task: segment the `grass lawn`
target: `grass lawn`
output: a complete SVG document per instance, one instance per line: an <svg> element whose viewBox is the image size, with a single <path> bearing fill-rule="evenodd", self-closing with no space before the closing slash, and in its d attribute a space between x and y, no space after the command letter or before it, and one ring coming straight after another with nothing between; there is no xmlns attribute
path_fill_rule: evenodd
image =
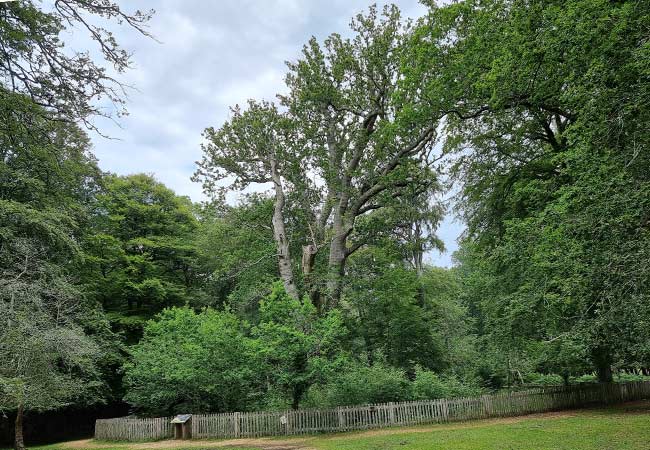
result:
<svg viewBox="0 0 650 450"><path fill-rule="evenodd" d="M532 417L510 423L505 422L471 423L454 426L441 426L437 428L413 429L396 434L365 433L314 439L309 443L318 449L350 449L361 450L368 449L387 450L391 449L426 450L448 449L461 450L556 450L650 450L650 410L643 412L623 412L619 410L601 410L577 413Z"/></svg>
<svg viewBox="0 0 650 450"><path fill-rule="evenodd" d="M203 450L236 446L241 449L314 450L352 449L357 450L448 450L646 450L650 450L650 402L646 401L610 408L544 414L524 417L488 420L454 424L375 430L362 432L291 438L277 438L229 441L194 441L188 445L167 441L151 444L100 444L93 441L70 443L32 448L42 450L65 450L84 449L119 450L153 450L163 448L167 450Z"/></svg>

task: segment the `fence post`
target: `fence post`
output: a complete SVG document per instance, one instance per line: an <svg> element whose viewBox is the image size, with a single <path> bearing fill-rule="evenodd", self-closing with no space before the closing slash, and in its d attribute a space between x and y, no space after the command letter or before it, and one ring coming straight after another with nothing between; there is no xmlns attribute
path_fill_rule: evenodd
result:
<svg viewBox="0 0 650 450"><path fill-rule="evenodd" d="M338 425L339 428L341 429L345 428L346 424L345 423L345 418L341 407L337 407Z"/></svg>
<svg viewBox="0 0 650 450"><path fill-rule="evenodd" d="M234 426L234 434L236 438L240 438L240 414L239 412L235 412L233 416Z"/></svg>
<svg viewBox="0 0 650 450"><path fill-rule="evenodd" d="M482 395L481 398L483 406L484 412L485 417L492 417L493 412L492 411L492 406L491 397L487 395Z"/></svg>
<svg viewBox="0 0 650 450"><path fill-rule="evenodd" d="M395 424L395 407L394 402L389 402L389 422L391 425Z"/></svg>

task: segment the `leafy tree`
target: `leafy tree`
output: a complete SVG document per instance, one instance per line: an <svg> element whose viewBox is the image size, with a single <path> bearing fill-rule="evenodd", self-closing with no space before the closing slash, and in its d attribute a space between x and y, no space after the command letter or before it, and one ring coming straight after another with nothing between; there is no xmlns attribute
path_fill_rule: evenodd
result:
<svg viewBox="0 0 650 450"><path fill-rule="evenodd" d="M15 448L24 449L22 426L24 411L55 409L73 401L80 404L95 402L103 396L97 364L109 346L110 332L96 304L84 298L70 269L82 256L78 244L83 232L80 228L96 192L99 173L89 149L88 139L80 129L68 124L49 121L42 118L43 110L24 96L8 92L0 88L0 312L4 324L0 328L0 408L16 411Z"/></svg>
<svg viewBox="0 0 650 450"><path fill-rule="evenodd" d="M119 73L128 67L129 55L108 31L91 23L92 16L124 22L141 31L150 14L127 15L113 2L65 0L55 2L49 12L28 1L0 3L0 287L0 311L8 323L0 331L0 406L17 410L15 448L24 449L22 423L23 411L53 409L74 400L81 404L99 399L96 387L97 364L110 345L111 333L96 306L79 292L73 270L81 257L78 244L83 238L86 213L95 196L99 172L89 151L89 139L74 123L78 121L94 129L90 116L106 115L96 102L107 99L119 108L123 103L124 86L83 52L67 52L59 35L66 25L85 28L101 49L106 60Z"/></svg>
<svg viewBox="0 0 650 450"><path fill-rule="evenodd" d="M419 284L416 272L405 268L399 258L392 257L380 249L368 249L360 252L350 261L349 290L345 292L352 310L353 325L351 329L355 330L363 340L365 353L373 364L373 355L378 352L384 356L388 364L413 372L416 363L429 368L443 369L442 354L442 342L431 322L432 316L420 303L418 291Z"/></svg>
<svg viewBox="0 0 650 450"><path fill-rule="evenodd" d="M42 255L47 252L47 238L62 237L44 234L40 239L36 236L15 237L9 242L3 242L0 258L3 269L0 273L0 313L4 320L0 332L0 410L16 411L15 430L15 448L24 448L23 427L23 415L25 411L40 411L56 409L72 403L91 404L101 400L104 394L97 364L102 354L100 346L89 336L85 334L83 326L89 326L91 312L89 306L80 302L81 293L75 289L66 275L50 259L45 260ZM45 214L30 214L31 227L41 230L61 226ZM7 208L3 212L26 212Z"/></svg>
<svg viewBox="0 0 650 450"><path fill-rule="evenodd" d="M271 384L285 393L291 400L291 407L297 409L305 393L312 384L327 377L346 359L341 350L341 342L347 334L341 316L337 311L331 311L321 317L306 296L301 302L284 292L283 285L276 283L269 297L260 303L260 322L253 332L259 341L261 361Z"/></svg>
<svg viewBox="0 0 650 450"><path fill-rule="evenodd" d="M397 8L391 6L380 13L373 6L366 15L359 15L352 21L353 39L344 39L337 34L330 35L321 46L314 38L303 48L303 58L290 64L286 82L290 93L279 98L287 111L281 113L273 104L250 102L247 110L233 109L233 117L218 130L206 129L207 144L195 178L202 181L207 194L215 194L215 181L233 177L227 190L240 190L255 184L272 183L274 190L273 228L278 251L279 271L289 295L297 299L300 294L295 286L301 285L318 309L334 308L339 302L347 258L368 243L387 226L402 226L379 212L393 207L396 215L401 199L412 198L438 188L431 155L438 120L426 115L413 114L410 104L412 93L399 88L396 82L410 27L403 23ZM301 268L303 283L297 282L290 250L292 240L302 246ZM294 199L293 220L301 225L293 236L288 235L287 198ZM325 265L324 281L315 276L319 260ZM328 256L318 259L322 248L329 248ZM431 224L437 224L439 215L428 215ZM327 297L320 299L323 289Z"/></svg>
<svg viewBox="0 0 650 450"><path fill-rule="evenodd" d="M85 249L88 254L87 262L83 269L87 287L112 315L119 328L128 330L136 335L140 332L143 322L167 306L182 305L202 294L196 285L199 277L196 260L197 252L194 235L199 226L188 198L178 196L151 176L140 174L122 177L108 174L104 179L104 189L98 197L93 217L92 232L85 241Z"/></svg>
<svg viewBox="0 0 650 450"><path fill-rule="evenodd" d="M221 205L217 208L214 204L201 209L198 230L194 238L196 243L198 270L202 276L200 280L205 296L207 305L218 307L226 304L241 317L245 317L255 323L258 319L258 302L269 294L271 284L279 277L276 259L276 247L270 222L273 211L273 202L262 196L252 195L236 206ZM197 299L193 298L193 303L197 303Z"/></svg>
<svg viewBox="0 0 650 450"><path fill-rule="evenodd" d="M646 258L647 232L647 156L643 149L648 139L647 98L637 93L647 91L647 31L644 25L650 11L644 2L575 1L526 4L518 1L462 1L441 9L433 6L416 33L405 67L405 84L421 86L420 109L434 115L446 114L446 150L451 158L452 176L461 184L460 209L469 226L468 235L476 261L472 263L487 289L475 303L486 316L482 325L502 354L520 354L514 360L531 360L567 374L585 365L560 355L580 355L598 371L600 381L611 381L611 365L648 364L643 345L648 336L641 329L647 318L647 270L634 262ZM549 365L549 354L557 363Z"/></svg>
<svg viewBox="0 0 650 450"><path fill-rule="evenodd" d="M142 340L132 348L132 361L126 364L127 401L148 414L190 411L239 411L270 404L278 393L296 409L309 386L331 375L344 359L339 343L346 333L340 314L333 312L321 317L308 301L301 302L287 295L281 283L276 283L270 296L260 303L260 323L249 333L245 322L241 321L231 312L207 308L198 314L188 308L176 308L164 311L155 319L147 323Z"/></svg>
<svg viewBox="0 0 650 450"><path fill-rule="evenodd" d="M223 197L228 190L243 190L254 184L272 184L274 193L272 222L274 238L276 243L279 272L287 293L296 299L299 295L294 277L290 252L290 243L286 228L285 210L287 185L300 176L294 172L300 172L302 168L297 162L296 155L292 154L292 123L288 118L279 113L275 105L264 102L259 104L249 100L248 110L243 111L237 106L232 109L233 118L218 130L209 127L204 134L209 142L203 146L204 157L194 178L203 181L204 190L214 194L215 189ZM232 177L231 185L217 188L216 182Z"/></svg>
<svg viewBox="0 0 650 450"><path fill-rule="evenodd" d="M208 308L198 313L186 307L166 309L155 319L147 323L142 340L131 349L132 360L125 365L127 392L125 399L139 410L154 415L187 412L215 412L247 410L256 399L256 380L260 375L255 363L257 350L255 342L246 336L246 325L230 312L221 312Z"/></svg>
<svg viewBox="0 0 650 450"><path fill-rule="evenodd" d="M382 246L371 247L357 253L349 265L349 279L345 293L349 315L350 327L361 340L362 346L358 351L364 352L371 364L375 353L379 352L388 364L405 369L410 377L414 376L416 366L440 372L450 372L461 378L473 379L476 368L475 335L473 324L468 311L462 302L463 288L457 271L424 266L419 273L404 261L400 245L391 247L386 241Z"/></svg>
<svg viewBox="0 0 650 450"><path fill-rule="evenodd" d="M447 269L434 267L425 267L419 279L421 284L423 302L422 307L427 315L430 328L440 343L440 361L436 364L446 373L463 381L474 382L478 361L480 357L477 351L477 333L475 321L471 316L465 301L466 288L464 284L464 279L459 272L458 268Z"/></svg>
<svg viewBox="0 0 650 450"><path fill-rule="evenodd" d="M340 297L346 262L350 255L366 243L362 236L355 240L353 233L357 219L381 210L419 187L425 189L436 181L430 168L431 156L437 121L434 117L413 115L410 105L411 92L400 89L395 81L399 77L402 53L410 31L410 24L402 22L398 8L385 7L381 14L372 6L367 15L359 15L350 22L355 36L350 40L333 33L321 46L314 38L303 49L303 58L289 65L287 80L290 93L282 99L305 128L305 134L311 141L310 163L325 185L321 193L320 224L331 220L331 237L329 243L327 293L331 306L336 306Z"/></svg>

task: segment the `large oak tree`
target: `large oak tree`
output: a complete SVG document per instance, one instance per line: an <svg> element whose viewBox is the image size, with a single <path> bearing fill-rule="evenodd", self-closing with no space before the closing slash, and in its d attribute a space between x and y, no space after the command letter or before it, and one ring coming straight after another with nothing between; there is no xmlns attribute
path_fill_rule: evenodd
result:
<svg viewBox="0 0 650 450"><path fill-rule="evenodd" d="M289 70L286 80L289 93L280 97L282 109L270 104L251 102L246 112L235 108L231 119L218 130L206 130L207 143L195 178L202 180L207 193L214 194L219 180L230 179L234 182L225 186L229 191L245 189L254 184L272 183L275 208L273 224L278 251L279 273L290 296L298 297L295 267L301 266L302 287L319 307L335 307L340 300L347 258L384 230L383 226L397 226L396 221L386 219L387 210L399 215L400 203L434 191L437 187L432 155L438 122L436 117L416 114L410 103L415 95L398 84L403 55L411 30L409 23L402 19L397 7L386 7L381 13L373 6L366 15L358 15L352 22L353 37L348 39L334 33L321 44L314 38L304 47L302 58L288 64ZM295 236L288 236L286 197L292 197L303 230ZM301 241L301 264L291 263L290 244L291 239ZM324 273L320 278L314 275L319 254L327 250ZM440 215L429 215L430 223L436 224Z"/></svg>

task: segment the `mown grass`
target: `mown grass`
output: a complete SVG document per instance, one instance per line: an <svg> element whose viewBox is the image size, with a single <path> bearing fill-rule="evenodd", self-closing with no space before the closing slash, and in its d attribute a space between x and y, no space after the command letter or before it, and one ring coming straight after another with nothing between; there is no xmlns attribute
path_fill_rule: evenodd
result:
<svg viewBox="0 0 650 450"><path fill-rule="evenodd" d="M423 432L409 432L390 434L346 435L318 438L308 444L318 449L390 450L394 449L415 450L436 450L440 449L471 450L650 450L650 410L643 413L621 413L621 411L592 411L579 413L574 417L561 417L530 418L513 423L465 425L457 428L443 426L436 430Z"/></svg>
<svg viewBox="0 0 650 450"><path fill-rule="evenodd" d="M334 434L295 439L274 438L268 440L269 447L296 448L306 448L322 450L441 450L445 449L464 450L650 450L650 402L608 409L588 410L521 418L472 422L422 427L396 428L355 433ZM199 447L180 447L164 450L205 450L223 447L218 441L201 443ZM63 444L31 448L35 450L69 450L73 447ZM101 447L101 450L133 450L129 444L117 444L110 447ZM251 450L246 441L242 440L240 450L246 449Z"/></svg>

